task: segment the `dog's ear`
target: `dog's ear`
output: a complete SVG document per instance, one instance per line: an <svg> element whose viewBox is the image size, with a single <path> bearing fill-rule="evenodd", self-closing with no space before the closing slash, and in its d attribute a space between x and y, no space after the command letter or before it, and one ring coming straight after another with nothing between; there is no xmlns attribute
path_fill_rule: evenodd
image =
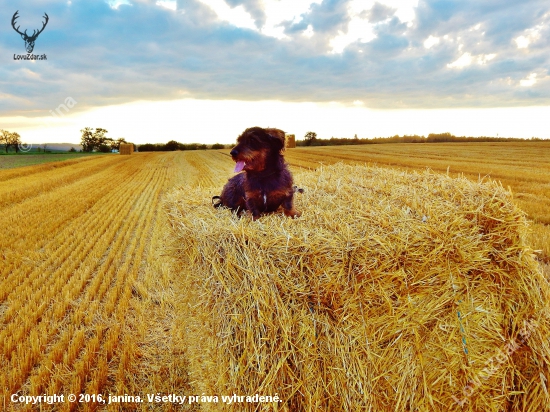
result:
<svg viewBox="0 0 550 412"><path fill-rule="evenodd" d="M284 150L285 146L285 132L279 129L273 128L266 128L265 130L272 138L272 142L274 149L280 152Z"/></svg>

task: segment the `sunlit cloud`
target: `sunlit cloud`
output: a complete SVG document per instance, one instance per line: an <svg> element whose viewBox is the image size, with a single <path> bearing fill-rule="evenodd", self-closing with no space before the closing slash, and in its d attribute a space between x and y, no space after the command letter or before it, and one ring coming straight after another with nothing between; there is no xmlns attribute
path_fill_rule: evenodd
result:
<svg viewBox="0 0 550 412"><path fill-rule="evenodd" d="M423 43L425 48L428 49L429 49L435 45L439 44L440 43L440 39L439 38L432 35L430 35Z"/></svg>
<svg viewBox="0 0 550 412"><path fill-rule="evenodd" d="M256 26L253 19L249 13L248 14L242 5L232 8L223 0L199 0L204 4L210 7L217 15L220 20L227 22L238 28L245 28L253 30L256 30Z"/></svg>
<svg viewBox="0 0 550 412"><path fill-rule="evenodd" d="M477 56L477 62L479 65L483 65L492 60L497 56L495 53L490 53L492 54L489 54Z"/></svg>
<svg viewBox="0 0 550 412"><path fill-rule="evenodd" d="M304 36L310 38L314 35L313 27L310 25L308 25L306 30L303 33Z"/></svg>
<svg viewBox="0 0 550 412"><path fill-rule="evenodd" d="M537 81L537 73L531 73L526 79L523 79L520 81L520 85L524 87L530 87L534 85Z"/></svg>
<svg viewBox="0 0 550 412"><path fill-rule="evenodd" d="M541 36L541 30L545 27L541 24L531 29L526 30L524 35L519 36L516 38L514 40L518 48L523 49L527 48L533 43L539 40Z"/></svg>
<svg viewBox="0 0 550 412"><path fill-rule="evenodd" d="M468 66L472 64L473 59L471 54L469 53L463 53L458 59L451 63L447 64L447 67L452 68L463 68Z"/></svg>
<svg viewBox="0 0 550 412"><path fill-rule="evenodd" d="M175 1L158 1L157 0L156 5L164 7L171 10L177 10L177 2Z"/></svg>
<svg viewBox="0 0 550 412"><path fill-rule="evenodd" d="M462 54L458 59L451 63L447 64L447 68L463 68L471 65L475 63L479 65L484 65L488 62L494 59L497 56L494 53L485 55L472 56L471 53L465 52L467 53Z"/></svg>
<svg viewBox="0 0 550 412"><path fill-rule="evenodd" d="M347 46L353 42L358 41L362 43L366 43L377 37L373 29L373 25L368 22L369 21L358 17L354 17L349 21L346 34L340 30L338 36L334 38L330 41L331 53L342 53Z"/></svg>

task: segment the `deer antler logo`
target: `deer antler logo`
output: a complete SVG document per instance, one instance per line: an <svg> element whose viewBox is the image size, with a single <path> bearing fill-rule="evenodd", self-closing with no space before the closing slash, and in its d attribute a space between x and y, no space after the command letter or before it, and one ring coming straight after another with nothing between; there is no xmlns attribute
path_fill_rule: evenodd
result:
<svg viewBox="0 0 550 412"><path fill-rule="evenodd" d="M16 11L13 16L11 21L13 29L18 33L19 33L25 42L25 46L28 53L32 53L34 48L35 42L39 34L43 31L47 24L49 20L48 16L45 12L45 21L42 28L39 31L33 30L33 34L30 36L27 35L27 29L23 34L19 29L20 26L16 27L15 28L16 20L18 17L18 11Z"/></svg>

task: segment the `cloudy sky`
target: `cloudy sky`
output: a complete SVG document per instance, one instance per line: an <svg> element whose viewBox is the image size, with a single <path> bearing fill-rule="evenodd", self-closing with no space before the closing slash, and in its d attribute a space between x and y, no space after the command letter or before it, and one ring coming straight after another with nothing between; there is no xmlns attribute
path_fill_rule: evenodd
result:
<svg viewBox="0 0 550 412"><path fill-rule="evenodd" d="M252 126L278 127L301 138L309 129L322 137L367 137L448 132L453 134L550 138L550 21L549 0L169 0L34 0L16 1L0 0L0 128L18 132L27 143L80 141L80 130L86 126L107 128L111 137L123 137L135 143L177 141L186 142L231 143L244 128ZM44 12L50 17L47 27L37 38L33 54L46 54L48 60L34 61L15 60L17 55L26 55L24 42L11 25L12 15L19 10L16 26L29 34L42 27Z"/></svg>

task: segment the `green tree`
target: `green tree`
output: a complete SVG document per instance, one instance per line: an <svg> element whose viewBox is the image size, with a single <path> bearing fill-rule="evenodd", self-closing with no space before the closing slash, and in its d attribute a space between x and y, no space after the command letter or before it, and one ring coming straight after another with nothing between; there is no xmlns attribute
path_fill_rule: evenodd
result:
<svg viewBox="0 0 550 412"><path fill-rule="evenodd" d="M21 143L21 139L19 134L15 132L11 132L9 137L10 143L15 149L16 153L18 153Z"/></svg>
<svg viewBox="0 0 550 412"><path fill-rule="evenodd" d="M315 132L309 131L305 134L305 141L307 146L311 146L314 141L316 140L317 136L317 135Z"/></svg>
<svg viewBox="0 0 550 412"><path fill-rule="evenodd" d="M81 143L84 152L92 152L95 150L100 150L100 147L104 145L109 146L109 141L112 141L112 139L105 136L108 131L102 128L96 128L94 132L92 132L92 128L87 127L81 130L82 135L81 139Z"/></svg>
<svg viewBox="0 0 550 412"><path fill-rule="evenodd" d="M106 143L101 143L98 148L97 150L100 152L105 153L111 153L112 151L110 144Z"/></svg>
<svg viewBox="0 0 550 412"><path fill-rule="evenodd" d="M175 151L179 149L180 143L174 140L170 140L172 141L167 142L164 150L169 151Z"/></svg>
<svg viewBox="0 0 550 412"><path fill-rule="evenodd" d="M11 146L15 147L14 148L16 153L18 153L21 142L21 136L16 132L8 132L10 131L0 129L0 144L4 144L6 153L8 153Z"/></svg>
<svg viewBox="0 0 550 412"><path fill-rule="evenodd" d="M108 132L106 129L100 128L96 128L95 132L94 133L94 137L96 144L96 149L99 150L100 146L104 145L108 145L110 139L105 136Z"/></svg>
<svg viewBox="0 0 550 412"><path fill-rule="evenodd" d="M0 129L0 144L2 144L5 146L5 150L7 154L8 153L9 145L9 138L10 132L6 131L7 130Z"/></svg>
<svg viewBox="0 0 550 412"><path fill-rule="evenodd" d="M92 152L94 148L95 144L94 137L94 133L92 132L92 128L88 127L85 127L85 128L81 130L82 135L81 138L81 143L84 152Z"/></svg>

